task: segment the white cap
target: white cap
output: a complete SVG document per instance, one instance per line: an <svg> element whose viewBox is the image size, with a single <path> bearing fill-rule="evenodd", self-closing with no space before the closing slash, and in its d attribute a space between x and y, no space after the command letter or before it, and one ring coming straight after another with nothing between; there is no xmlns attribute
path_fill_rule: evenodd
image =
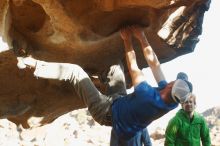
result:
<svg viewBox="0 0 220 146"><path fill-rule="evenodd" d="M187 81L181 79L177 79L174 84L172 88L171 95L174 101L178 103L182 103L186 101L191 95L191 90L188 83L187 82Z"/></svg>

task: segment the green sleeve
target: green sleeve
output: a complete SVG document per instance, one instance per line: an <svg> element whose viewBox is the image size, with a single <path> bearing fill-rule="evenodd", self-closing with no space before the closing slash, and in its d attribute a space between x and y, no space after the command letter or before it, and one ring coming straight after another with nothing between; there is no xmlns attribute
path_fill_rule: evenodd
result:
<svg viewBox="0 0 220 146"><path fill-rule="evenodd" d="M174 117L174 118L170 120L166 129L165 134L165 146L174 146L175 144L177 133L179 126L178 120Z"/></svg>
<svg viewBox="0 0 220 146"><path fill-rule="evenodd" d="M210 137L209 128L204 118L202 116L202 122L203 120L200 133L201 137L202 145L205 146L211 146L211 142Z"/></svg>

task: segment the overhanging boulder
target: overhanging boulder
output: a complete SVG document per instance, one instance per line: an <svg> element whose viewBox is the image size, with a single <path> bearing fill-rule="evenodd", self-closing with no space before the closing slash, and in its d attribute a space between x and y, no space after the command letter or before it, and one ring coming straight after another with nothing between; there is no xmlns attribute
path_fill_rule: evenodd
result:
<svg viewBox="0 0 220 146"><path fill-rule="evenodd" d="M83 103L72 91L68 83L42 79L37 79L33 77L31 69L19 70L17 64L16 56L31 55L37 59L56 62L66 62L78 64L84 68L84 70L92 76L97 76L110 65L115 63L119 60L125 61L123 50L123 44L118 31L122 26L133 24L138 24L143 26L149 41L162 63L173 59L181 55L192 52L199 40L198 38L202 31L202 26L204 13L209 9L210 0L190 0L186 1L182 0L168 0L164 1L158 0L93 0L68 0L64 1L60 0L0 0L0 34L9 46L10 50L6 51L0 53L0 83L1 87L0 92L0 117L9 119L17 124L21 124L26 128L49 123L61 115L75 109L85 107ZM138 43L134 41L139 66L143 68L147 66ZM94 81L98 88L102 89L102 85L95 78ZM33 122L37 117L38 121ZM130 78L127 78L128 83Z"/></svg>

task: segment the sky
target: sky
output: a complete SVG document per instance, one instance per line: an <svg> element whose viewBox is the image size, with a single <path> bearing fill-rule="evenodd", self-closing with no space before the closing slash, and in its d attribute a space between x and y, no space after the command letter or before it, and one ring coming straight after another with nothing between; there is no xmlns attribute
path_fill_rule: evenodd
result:
<svg viewBox="0 0 220 146"><path fill-rule="evenodd" d="M200 40L197 44L195 48L194 52L181 56L169 62L162 64L161 66L167 80L167 81L171 81L175 79L178 72L182 71L188 73L189 79L193 84L193 91L197 98L197 104L196 111L201 113L208 109L216 106L220 107L220 49L219 45L220 41L220 38L218 33L220 33L220 0L212 0L209 10L205 12L203 23L203 30L202 35L199 36ZM148 126L149 132L157 128L159 124L162 127L166 127L166 125L169 120L181 107L180 105L179 107L157 120ZM147 68L145 72L148 79L153 79L152 73ZM156 85L155 80L148 80L151 84Z"/></svg>
<svg viewBox="0 0 220 146"><path fill-rule="evenodd" d="M197 44L194 52L184 55L173 60L169 62L162 64L162 69L166 77L167 81L171 81L175 79L178 72L182 71L188 73L189 79L193 84L193 89L194 93L197 97L197 111L202 112L208 109L216 106L220 106L220 94L219 96L220 90L220 69L218 69L220 62L220 56L218 48L219 47L220 37L218 36L220 32L220 0L212 0L209 10L205 14L203 22L203 30L202 35L199 36L200 40ZM172 111L165 117L160 119L160 121L173 115L180 107L176 108L178 109ZM5 49L8 46L2 42L0 37L0 51ZM146 68L146 75L148 79L153 79L151 72ZM149 83L156 84L153 80L148 80Z"/></svg>
<svg viewBox="0 0 220 146"><path fill-rule="evenodd" d="M220 52L217 47L219 47L218 42L220 42L220 38L217 33L220 33L219 25L220 27L220 7L219 9L220 4L220 0L212 0L209 11L206 11L204 18L203 25L203 30L202 35L199 36L200 40L197 44L195 48L194 52L181 56L169 62L162 64L161 66L167 80L171 81L175 79L178 72L182 71L188 73L189 79L193 84L193 91L197 98L197 110L201 112L205 110L214 106L220 106L220 97L219 93L220 89L220 69L218 69L220 62ZM148 79L153 77L151 73L147 68L146 75L152 77L147 77ZM153 84L157 84L153 80L149 80Z"/></svg>

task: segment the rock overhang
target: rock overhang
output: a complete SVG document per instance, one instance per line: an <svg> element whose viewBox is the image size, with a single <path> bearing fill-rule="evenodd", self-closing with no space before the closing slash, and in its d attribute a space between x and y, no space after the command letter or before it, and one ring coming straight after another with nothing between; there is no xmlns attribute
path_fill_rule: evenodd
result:
<svg viewBox="0 0 220 146"><path fill-rule="evenodd" d="M59 116L71 110L77 109L85 106L77 96L72 94L69 84L56 82L48 80L35 79L30 70L19 70L16 65L17 61L15 56L24 55L31 55L36 58L41 60L74 63L81 65L89 75L97 75L104 70L110 65L116 63L119 59L125 63L123 48L123 44L118 31L123 26L133 24L138 24L143 26L150 43L154 49L162 63L169 61L179 56L192 52L199 40L199 36L202 32L202 26L204 13L209 9L210 0L170 1L152 0L123 0L119 1L115 0L83 0L79 1L75 0L69 0L65 1L57 0L0 0L0 33L3 38L8 44L11 50L0 53L1 73L0 80L1 86L0 93L3 106L0 110L0 117L6 117L18 124L20 123L26 127L35 125L28 124L29 117L43 117L41 121L37 125L49 123ZM135 48L137 53L138 63L141 68L147 67L138 42L134 39ZM99 84L97 86L101 88Z"/></svg>

